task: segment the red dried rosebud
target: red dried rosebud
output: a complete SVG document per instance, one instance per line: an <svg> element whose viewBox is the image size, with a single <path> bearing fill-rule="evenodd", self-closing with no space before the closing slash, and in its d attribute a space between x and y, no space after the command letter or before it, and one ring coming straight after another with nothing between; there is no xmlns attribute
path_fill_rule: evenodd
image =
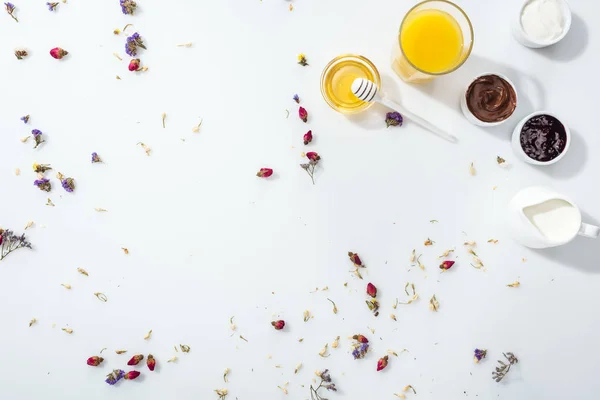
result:
<svg viewBox="0 0 600 400"><path fill-rule="evenodd" d="M150 371L154 371L156 365L156 361L152 354L149 354L147 358L147 365Z"/></svg>
<svg viewBox="0 0 600 400"><path fill-rule="evenodd" d="M271 176L273 173L273 169L269 168L262 168L257 172L256 176L263 178L267 178Z"/></svg>
<svg viewBox="0 0 600 400"><path fill-rule="evenodd" d="M447 270L451 268L455 263L455 261L451 261L447 260L447 261L442 262L439 267L443 270Z"/></svg>
<svg viewBox="0 0 600 400"><path fill-rule="evenodd" d="M129 71L135 72L140 70L140 66L141 60L139 59L132 59L130 62L128 67Z"/></svg>
<svg viewBox="0 0 600 400"><path fill-rule="evenodd" d="M138 364L144 357L142 354L137 354L139 355L135 355L128 361L127 365L133 366Z"/></svg>
<svg viewBox="0 0 600 400"><path fill-rule="evenodd" d="M101 357L97 356L92 356L87 359L87 365L96 367L97 366L98 366L105 360Z"/></svg>
<svg viewBox="0 0 600 400"><path fill-rule="evenodd" d="M141 373L138 371L133 370L135 371L131 371L127 372L124 376L124 379L129 380L133 380L140 376Z"/></svg>
<svg viewBox="0 0 600 400"><path fill-rule="evenodd" d="M285 326L285 321L281 320L277 320L279 321L272 321L271 323L273 327L277 330L282 330Z"/></svg>
<svg viewBox="0 0 600 400"><path fill-rule="evenodd" d="M53 58L57 59L61 59L69 53L67 51L60 48L60 47L56 47L50 50L50 54Z"/></svg>
<svg viewBox="0 0 600 400"><path fill-rule="evenodd" d="M312 132L310 129L303 137L304 145L306 145L311 142L312 142L313 137Z"/></svg>
<svg viewBox="0 0 600 400"><path fill-rule="evenodd" d="M355 265L361 267L363 266L362 262L358 254L352 252L348 252L348 255L350 259L353 263Z"/></svg>
<svg viewBox="0 0 600 400"><path fill-rule="evenodd" d="M377 296L377 289L372 283L368 283L366 291L368 295L374 298Z"/></svg>
<svg viewBox="0 0 600 400"><path fill-rule="evenodd" d="M386 356L378 360L377 365L377 371L380 371L387 367L388 363L388 357L386 354Z"/></svg>
<svg viewBox="0 0 600 400"><path fill-rule="evenodd" d="M361 343L369 343L368 339L364 336L360 334L356 335L355 334L352 338L355 340L356 340Z"/></svg>
<svg viewBox="0 0 600 400"><path fill-rule="evenodd" d="M305 154L307 155L306 156L309 160L314 161L318 161L320 160L320 156L315 152L309 152Z"/></svg>
<svg viewBox="0 0 600 400"><path fill-rule="evenodd" d="M302 121L306 123L307 122L308 114L305 108L301 107L299 107L299 116Z"/></svg>

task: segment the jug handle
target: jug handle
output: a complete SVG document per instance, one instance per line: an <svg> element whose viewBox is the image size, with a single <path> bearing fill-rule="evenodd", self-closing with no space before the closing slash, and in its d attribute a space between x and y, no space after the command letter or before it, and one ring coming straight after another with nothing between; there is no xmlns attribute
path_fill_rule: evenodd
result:
<svg viewBox="0 0 600 400"><path fill-rule="evenodd" d="M582 223L579 231L578 234L585 237L593 238L597 238L600 234L600 227L594 225L583 223Z"/></svg>

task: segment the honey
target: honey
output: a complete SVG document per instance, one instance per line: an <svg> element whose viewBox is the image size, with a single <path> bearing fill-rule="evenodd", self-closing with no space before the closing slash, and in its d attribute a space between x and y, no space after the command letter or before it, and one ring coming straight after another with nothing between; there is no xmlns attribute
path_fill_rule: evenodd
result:
<svg viewBox="0 0 600 400"><path fill-rule="evenodd" d="M328 104L334 109L345 114L353 114L364 110L370 106L370 104L358 99L352 92L351 88L355 79L360 78L364 78L374 82L377 87L380 88L380 77L378 72L374 65L367 59L361 56L355 55L344 55L337 57L328 64L323 72L321 80L321 89L323 96Z"/></svg>

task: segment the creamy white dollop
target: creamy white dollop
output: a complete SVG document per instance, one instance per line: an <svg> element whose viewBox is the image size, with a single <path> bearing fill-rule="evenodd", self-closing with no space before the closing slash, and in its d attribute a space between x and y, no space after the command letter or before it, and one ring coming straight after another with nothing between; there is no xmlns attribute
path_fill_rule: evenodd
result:
<svg viewBox="0 0 600 400"><path fill-rule="evenodd" d="M565 18L563 4L558 0L530 0L525 6L521 14L521 24L524 31L531 39L542 42L554 40L562 34L565 28Z"/></svg>

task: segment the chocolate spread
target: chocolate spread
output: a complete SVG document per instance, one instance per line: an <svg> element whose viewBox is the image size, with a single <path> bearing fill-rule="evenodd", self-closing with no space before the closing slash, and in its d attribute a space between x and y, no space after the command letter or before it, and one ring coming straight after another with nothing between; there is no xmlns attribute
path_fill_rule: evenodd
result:
<svg viewBox="0 0 600 400"><path fill-rule="evenodd" d="M471 83L466 92L466 100L468 108L473 115L481 121L490 123L503 121L509 118L516 108L517 102L517 97L514 88L504 79L496 75L485 75L478 78Z"/></svg>

